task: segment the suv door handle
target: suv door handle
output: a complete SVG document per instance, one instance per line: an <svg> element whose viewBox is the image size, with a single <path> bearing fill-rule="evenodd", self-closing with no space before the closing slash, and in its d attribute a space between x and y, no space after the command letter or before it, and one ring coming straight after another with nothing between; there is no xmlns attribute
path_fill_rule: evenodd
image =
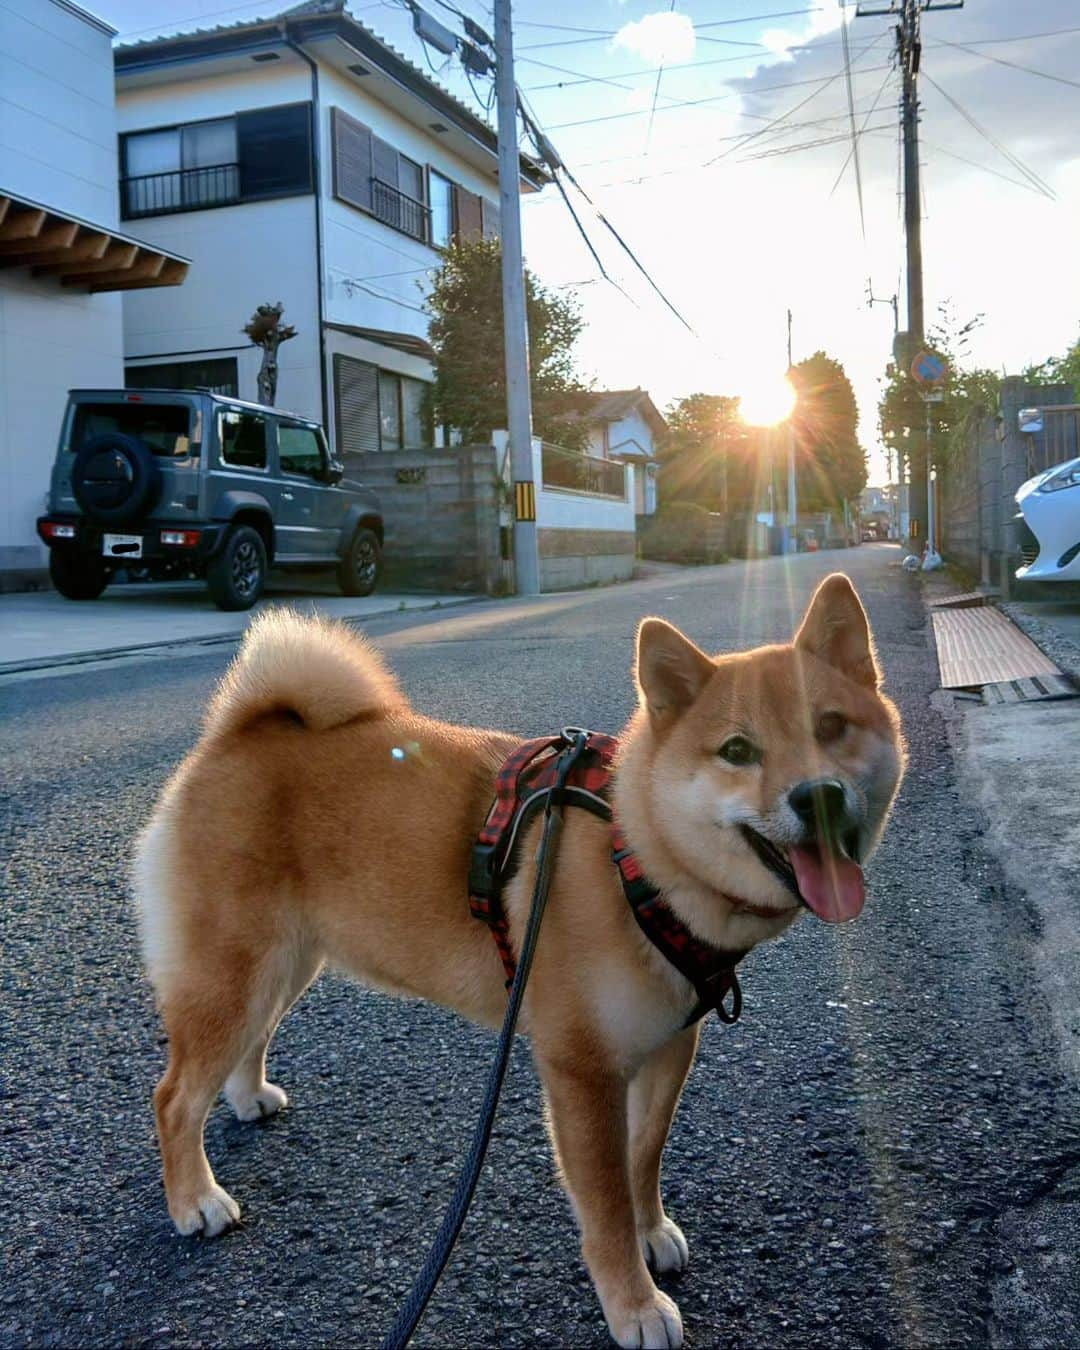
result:
<svg viewBox="0 0 1080 1350"><path fill-rule="evenodd" d="M294 500L293 493L284 490L281 494L282 499L290 501Z"/></svg>

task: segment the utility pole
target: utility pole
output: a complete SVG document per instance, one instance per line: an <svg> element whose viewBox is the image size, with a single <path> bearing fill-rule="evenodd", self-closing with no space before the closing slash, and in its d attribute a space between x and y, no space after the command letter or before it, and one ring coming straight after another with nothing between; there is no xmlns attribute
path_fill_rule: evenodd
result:
<svg viewBox="0 0 1080 1350"><path fill-rule="evenodd" d="M797 496L795 462L795 409L794 406L787 420L787 486L788 532L786 552L793 554L798 551L797 504ZM789 380L793 366L792 349L792 312L790 307L787 311L787 348Z"/></svg>
<svg viewBox="0 0 1080 1350"><path fill-rule="evenodd" d="M517 125L517 94L514 73L511 0L494 0L495 79L497 104L502 286L507 404L507 424L514 491L514 518L513 531L515 586L518 594L534 595L540 592L536 495L532 451L532 417L527 320L520 211L520 168Z"/></svg>
<svg viewBox="0 0 1080 1350"><path fill-rule="evenodd" d="M897 61L902 77L901 120L903 143L903 181L906 252L907 332L898 336L894 359L906 371L925 343L925 333L921 223L922 212L918 134L919 107L918 82L921 54L921 20L924 12L962 8L965 0L892 0L886 5L868 2L856 4L856 17L897 17L896 38ZM908 461L910 545L918 553L927 536L928 510L929 445L920 427L910 428L913 450Z"/></svg>

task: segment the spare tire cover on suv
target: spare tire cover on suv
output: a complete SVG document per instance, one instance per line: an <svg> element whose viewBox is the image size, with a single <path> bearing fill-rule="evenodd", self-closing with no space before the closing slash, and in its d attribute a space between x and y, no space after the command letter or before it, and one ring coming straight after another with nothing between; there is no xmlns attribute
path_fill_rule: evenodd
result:
<svg viewBox="0 0 1080 1350"><path fill-rule="evenodd" d="M73 495L87 515L102 524L117 525L133 522L153 509L160 490L160 470L152 450L138 438L114 432L92 437L77 450L71 476Z"/></svg>

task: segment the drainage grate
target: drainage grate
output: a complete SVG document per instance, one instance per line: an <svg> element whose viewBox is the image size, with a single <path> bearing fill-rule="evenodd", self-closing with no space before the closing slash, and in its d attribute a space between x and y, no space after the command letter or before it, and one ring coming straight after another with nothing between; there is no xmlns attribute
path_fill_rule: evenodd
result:
<svg viewBox="0 0 1080 1350"><path fill-rule="evenodd" d="M985 685L982 690L983 702L988 705L1029 701L1059 700L1080 697L1080 691L1063 675L1040 674L1036 676Z"/></svg>

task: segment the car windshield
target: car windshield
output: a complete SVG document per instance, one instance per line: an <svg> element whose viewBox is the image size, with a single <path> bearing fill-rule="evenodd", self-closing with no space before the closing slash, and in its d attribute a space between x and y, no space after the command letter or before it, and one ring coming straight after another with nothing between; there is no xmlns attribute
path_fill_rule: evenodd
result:
<svg viewBox="0 0 1080 1350"><path fill-rule="evenodd" d="M157 456L184 457L191 451L191 409L185 404L126 403L80 403L75 406L68 449L74 452L89 439L105 434L121 434L136 437L145 443Z"/></svg>

